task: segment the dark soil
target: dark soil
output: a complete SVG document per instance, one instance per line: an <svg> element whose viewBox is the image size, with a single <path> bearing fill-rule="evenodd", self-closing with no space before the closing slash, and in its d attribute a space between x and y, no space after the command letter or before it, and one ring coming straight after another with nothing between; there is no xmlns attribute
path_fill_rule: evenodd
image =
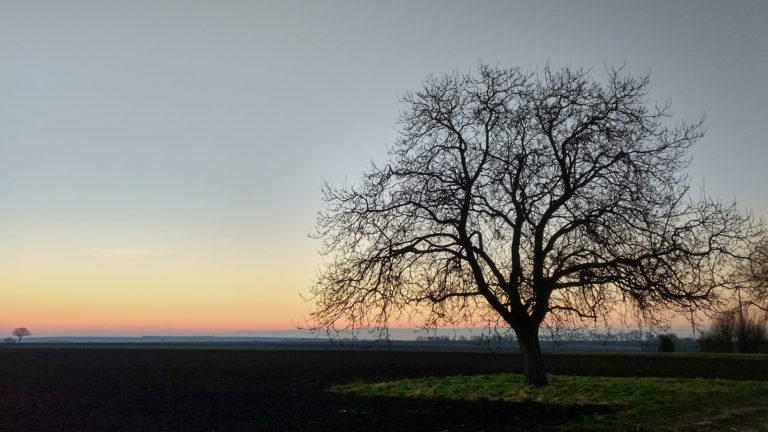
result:
<svg viewBox="0 0 768 432"><path fill-rule="evenodd" d="M603 406L559 406L536 403L468 402L359 397L329 393L325 389L334 384L358 380L386 380L405 377L506 372L519 372L520 358L513 354L316 350L148 349L60 348L19 347L0 349L0 431L320 431L324 430L347 431L535 430L549 427L576 417L607 411ZM689 359L659 357L556 355L547 357L548 368L555 373L638 376L695 376L743 379L768 379L767 361L747 359Z"/></svg>

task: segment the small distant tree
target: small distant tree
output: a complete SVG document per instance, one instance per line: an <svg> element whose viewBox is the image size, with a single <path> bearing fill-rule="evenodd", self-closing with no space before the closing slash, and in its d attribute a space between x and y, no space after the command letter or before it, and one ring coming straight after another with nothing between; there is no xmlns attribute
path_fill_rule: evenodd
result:
<svg viewBox="0 0 768 432"><path fill-rule="evenodd" d="M23 338L26 337L31 336L31 332L28 329L24 327L20 327L13 330L12 335L18 338L18 342L21 343Z"/></svg>
<svg viewBox="0 0 768 432"><path fill-rule="evenodd" d="M6 344L12 344L16 343L16 339L12 337L7 337L3 339L3 343Z"/></svg>

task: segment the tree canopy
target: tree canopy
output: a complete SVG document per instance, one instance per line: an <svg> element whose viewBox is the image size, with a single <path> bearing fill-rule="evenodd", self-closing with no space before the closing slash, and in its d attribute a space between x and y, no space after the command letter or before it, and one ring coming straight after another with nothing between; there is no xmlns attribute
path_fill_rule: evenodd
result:
<svg viewBox="0 0 768 432"><path fill-rule="evenodd" d="M744 260L734 273L734 279L731 284L738 288L738 301L741 306L753 306L763 311L768 318L768 236L764 236L756 241L748 252L748 258Z"/></svg>
<svg viewBox="0 0 768 432"><path fill-rule="evenodd" d="M702 122L675 122L667 106L650 107L646 101L650 77L629 75L622 70L609 70L603 84L591 77L590 72L568 67L528 74L521 69L481 66L477 74L456 73L427 77L421 89L404 95L398 138L383 165L371 164L357 185L325 185L317 229L327 261L312 288L311 322L317 328L386 326L391 319L414 314L424 317L428 326L471 321L479 317L505 322L516 332L524 356L527 382L538 385L547 384L538 347L538 331L543 322L564 323L605 317L619 305L630 305L640 319L652 320L669 308L685 311L714 304L727 281L724 272L758 228L733 205L693 195L685 171L690 161L687 150L703 135Z"/></svg>
<svg viewBox="0 0 768 432"><path fill-rule="evenodd" d="M31 333L27 328L23 327L18 327L20 328L16 328L12 331L12 335L18 338L18 342L21 343L21 342L24 337L31 336Z"/></svg>

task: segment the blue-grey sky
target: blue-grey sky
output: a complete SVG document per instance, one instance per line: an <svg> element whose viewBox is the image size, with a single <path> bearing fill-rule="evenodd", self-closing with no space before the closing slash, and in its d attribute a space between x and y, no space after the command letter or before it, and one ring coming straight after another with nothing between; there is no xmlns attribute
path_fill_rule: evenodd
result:
<svg viewBox="0 0 768 432"><path fill-rule="evenodd" d="M215 323L216 313L232 313L226 303L242 308L242 319L232 323L232 330L293 327L307 306L295 294L306 289L318 262L314 242L306 237L320 204L321 181L355 181L371 159L380 160L395 139L399 96L419 86L426 74L475 70L479 62L536 69L546 64L593 67L598 76L606 66L626 64L632 74L652 73L650 103L670 101L677 117L694 121L707 114L707 134L692 151L694 163L690 172L695 188L705 183L707 193L768 216L768 148L763 127L768 119L768 1L535 1L525 2L477 1L4 1L0 1L0 293L17 312L0 319L0 324L13 326L26 314L59 313L71 328L95 328L99 323L68 318L67 296L82 316L136 298L170 317L168 308L187 308L171 323L123 310L114 313L137 325L187 329L187 319L200 319L211 298L223 298L207 322ZM191 296L182 273L195 280L192 300L180 301ZM267 321L246 319L280 311ZM113 293L110 277L119 279L122 288ZM151 300L167 286L167 299ZM41 306L49 296L58 300L55 305ZM38 327L56 326L42 319Z"/></svg>

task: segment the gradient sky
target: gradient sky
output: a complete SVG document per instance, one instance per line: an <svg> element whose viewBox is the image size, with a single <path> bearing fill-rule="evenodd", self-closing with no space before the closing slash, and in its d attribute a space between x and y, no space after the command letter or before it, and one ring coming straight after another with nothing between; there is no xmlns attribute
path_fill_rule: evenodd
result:
<svg viewBox="0 0 768 432"><path fill-rule="evenodd" d="M315 241L307 238L319 208L321 181L355 181L371 159L380 160L395 138L400 95L418 87L428 73L475 70L479 62L536 69L546 64L592 67L599 76L607 65L625 65L634 74L652 73L650 103L670 101L677 117L694 121L707 113L707 135L693 150L692 182L712 195L768 216L768 147L764 129L768 116L768 1L521 2L383 1L0 1L0 332L27 325L35 336L65 335L220 334L232 331L290 329L300 323L308 307L302 298L320 262Z"/></svg>

